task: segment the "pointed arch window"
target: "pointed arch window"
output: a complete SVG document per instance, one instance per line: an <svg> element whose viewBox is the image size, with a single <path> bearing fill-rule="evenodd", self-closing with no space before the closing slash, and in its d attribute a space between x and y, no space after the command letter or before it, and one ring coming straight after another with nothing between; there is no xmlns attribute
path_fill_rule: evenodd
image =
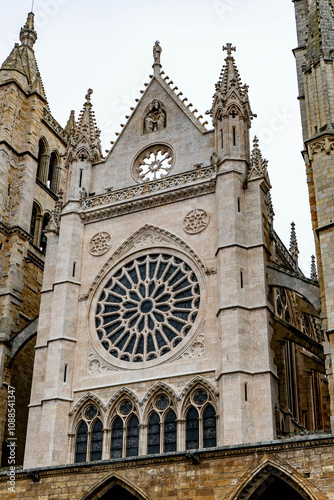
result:
<svg viewBox="0 0 334 500"><path fill-rule="evenodd" d="M111 437L111 458L121 458L123 455L123 422L121 418L117 417L113 424L112 428Z"/></svg>
<svg viewBox="0 0 334 500"><path fill-rule="evenodd" d="M160 453L160 418L158 414L154 412L151 416L149 420L148 427L148 454L151 454Z"/></svg>
<svg viewBox="0 0 334 500"><path fill-rule="evenodd" d="M132 415L132 416L129 421L127 428L126 456L129 457L134 456L138 456L139 446L139 421L136 415Z"/></svg>
<svg viewBox="0 0 334 500"><path fill-rule="evenodd" d="M43 217L42 226L42 230L39 247L40 247L40 250L44 253L46 252L47 242L47 238L44 232L50 221L50 217L49 214L46 213Z"/></svg>
<svg viewBox="0 0 334 500"><path fill-rule="evenodd" d="M167 414L165 419L164 432L164 452L172 452L177 450L177 423L176 416L173 410L169 410Z"/></svg>
<svg viewBox="0 0 334 500"><path fill-rule="evenodd" d="M90 460L93 461L101 460L102 459L102 455L103 433L103 426L102 422L98 419L95 423L92 430L91 443L91 453Z"/></svg>
<svg viewBox="0 0 334 500"><path fill-rule="evenodd" d="M203 447L205 448L216 447L216 414L214 409L210 404L204 409L203 420Z"/></svg>
<svg viewBox="0 0 334 500"><path fill-rule="evenodd" d="M79 426L77 432L76 439L75 462L78 463L85 462L86 460L87 452L88 432L88 428L86 422L82 421Z"/></svg>
<svg viewBox="0 0 334 500"><path fill-rule="evenodd" d="M48 177L48 162L49 158L48 151L48 146L45 140L44 139L40 139L39 143L38 156L37 178L39 180L45 185Z"/></svg>
<svg viewBox="0 0 334 500"><path fill-rule="evenodd" d="M199 415L197 409L192 406L188 411L186 417L186 449L199 449Z"/></svg>

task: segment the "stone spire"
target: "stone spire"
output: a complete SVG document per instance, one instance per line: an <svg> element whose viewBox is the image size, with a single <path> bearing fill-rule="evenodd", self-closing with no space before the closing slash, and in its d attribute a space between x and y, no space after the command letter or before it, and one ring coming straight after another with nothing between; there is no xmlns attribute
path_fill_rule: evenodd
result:
<svg viewBox="0 0 334 500"><path fill-rule="evenodd" d="M289 250L293 258L296 263L297 268L298 266L298 258L299 252L296 234L295 228L295 224L293 221L291 224L290 242L290 246Z"/></svg>
<svg viewBox="0 0 334 500"><path fill-rule="evenodd" d="M30 12L27 19L26 23L21 29L20 34L20 38L21 44L29 47L32 48L37 39L37 34L35 30L34 29L34 13Z"/></svg>
<svg viewBox="0 0 334 500"><path fill-rule="evenodd" d="M218 165L229 158L237 158L243 160L248 163L250 159L250 149L249 130L251 126L251 121L254 115L251 109L248 94L248 86L242 84L238 69L232 54L237 50L230 42L225 46L223 46L223 51L227 51L227 56L218 81L215 86L215 92L211 109L207 112L212 118L213 124L215 131L216 154L218 155ZM245 163L245 175L247 169Z"/></svg>
<svg viewBox="0 0 334 500"><path fill-rule="evenodd" d="M80 113L77 124L75 123L74 111L72 111L66 127L67 132L71 134L67 154L67 161L77 156L82 160L85 159L92 163L99 161L102 157L102 152L100 138L100 131L97 126L95 114L92 108L91 97L93 91L92 89L88 89L82 111Z"/></svg>
<svg viewBox="0 0 334 500"><path fill-rule="evenodd" d="M25 25L21 28L20 35L21 44L16 44L8 57L2 65L0 69L0 84L3 84L13 80L17 82L20 87L27 93L37 92L45 101L47 101L41 77L35 57L33 47L37 39L37 34L34 28L34 15L31 11L28 15Z"/></svg>
<svg viewBox="0 0 334 500"><path fill-rule="evenodd" d="M248 86L242 84L240 75L234 58L231 54L237 50L231 43L227 43L226 46L223 46L223 51L227 51L227 56L225 59L225 64L222 69L218 81L215 86L215 91L212 109L208 112L212 115L216 104L217 105L219 101L224 105L226 105L231 97L242 105L243 109L247 112L247 117L249 121L254 116L250 107L248 95Z"/></svg>
<svg viewBox="0 0 334 500"><path fill-rule="evenodd" d="M156 75L160 73L162 67L161 62L160 63L162 49L159 41L156 41L154 46L153 47L153 63L154 75Z"/></svg>
<svg viewBox="0 0 334 500"><path fill-rule="evenodd" d="M251 153L250 166L247 178L247 180L264 177L269 181L267 166L268 168L268 161L265 159L263 159L261 151L259 147L259 140L255 135L253 142L253 149Z"/></svg>
<svg viewBox="0 0 334 500"><path fill-rule="evenodd" d="M311 279L312 280L317 282L318 280L317 270L316 268L315 257L313 254L311 257L311 271L310 275Z"/></svg>

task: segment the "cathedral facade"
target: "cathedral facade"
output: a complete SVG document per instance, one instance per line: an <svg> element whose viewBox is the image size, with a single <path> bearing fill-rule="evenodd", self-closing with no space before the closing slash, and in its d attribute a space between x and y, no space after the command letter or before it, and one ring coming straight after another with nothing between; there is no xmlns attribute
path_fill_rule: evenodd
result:
<svg viewBox="0 0 334 500"><path fill-rule="evenodd" d="M153 48L153 69L150 80L107 155L102 155L100 132L94 116L92 89L88 90L78 120L73 111L64 129L52 117L34 55L34 15L30 13L15 47L0 69L1 258L1 308L2 336L0 365L3 379L0 410L2 457L0 498L114 499L277 499L334 499L332 332L333 241L331 237L333 201L332 83L334 10L330 0L295 0L298 38L297 63L307 171L319 276L314 261L309 278L298 267L298 244L293 223L289 250L275 232L267 161L262 156L258 139L249 136L253 117L247 86L241 82L233 44L223 46L226 56L208 113L212 126L187 105L187 100L162 70L162 49L158 41ZM19 424L15 440L16 468L9 467L13 445L10 410L13 393L25 399L16 411Z"/></svg>

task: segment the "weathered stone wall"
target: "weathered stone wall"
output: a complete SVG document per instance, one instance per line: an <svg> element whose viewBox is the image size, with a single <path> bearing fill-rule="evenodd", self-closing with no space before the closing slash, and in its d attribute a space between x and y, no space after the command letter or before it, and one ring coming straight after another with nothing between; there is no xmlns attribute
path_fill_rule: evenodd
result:
<svg viewBox="0 0 334 500"><path fill-rule="evenodd" d="M167 498L174 500L193 498L203 500L238 499L244 491L258 487L268 474L272 474L281 478L306 498L322 500L334 498L334 438L309 436L289 441L265 445L242 447L235 447L201 452L191 458L182 453L165 456L140 457L132 460L107 461L100 463L67 466L62 468L51 467L16 473L15 495L10 496L6 473L2 473L0 487L0 499L33 500L79 500L100 498L116 480L137 497L149 500L161 500ZM34 472L36 482L28 475ZM198 459L199 463L192 463Z"/></svg>

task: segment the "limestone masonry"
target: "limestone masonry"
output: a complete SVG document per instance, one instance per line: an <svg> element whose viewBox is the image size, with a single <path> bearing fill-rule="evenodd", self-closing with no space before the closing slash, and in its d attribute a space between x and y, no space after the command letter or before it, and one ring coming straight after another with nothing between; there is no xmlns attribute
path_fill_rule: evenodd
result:
<svg viewBox="0 0 334 500"><path fill-rule="evenodd" d="M262 157L260 141L249 134L254 116L247 89L238 72L234 45L224 44L225 61L217 82L208 120L198 116L162 70L162 47L157 41L153 48L153 71L147 86L105 158L102 153L100 134L93 110L93 90L88 90L78 119L73 110L65 129L52 117L35 57L34 44L37 38L32 12L20 33L20 41L0 68L0 287L0 374L0 440L2 452L0 499L132 499L265 500L334 499L334 290L334 206L334 0L295 0L298 42L296 57L307 176L317 256L313 259L310 278L299 269L296 228L292 222L290 246L287 250L275 231L267 161ZM10 411L13 388L20 405L16 407L15 469L10 469L12 440ZM9 488L14 480L15 493Z"/></svg>

